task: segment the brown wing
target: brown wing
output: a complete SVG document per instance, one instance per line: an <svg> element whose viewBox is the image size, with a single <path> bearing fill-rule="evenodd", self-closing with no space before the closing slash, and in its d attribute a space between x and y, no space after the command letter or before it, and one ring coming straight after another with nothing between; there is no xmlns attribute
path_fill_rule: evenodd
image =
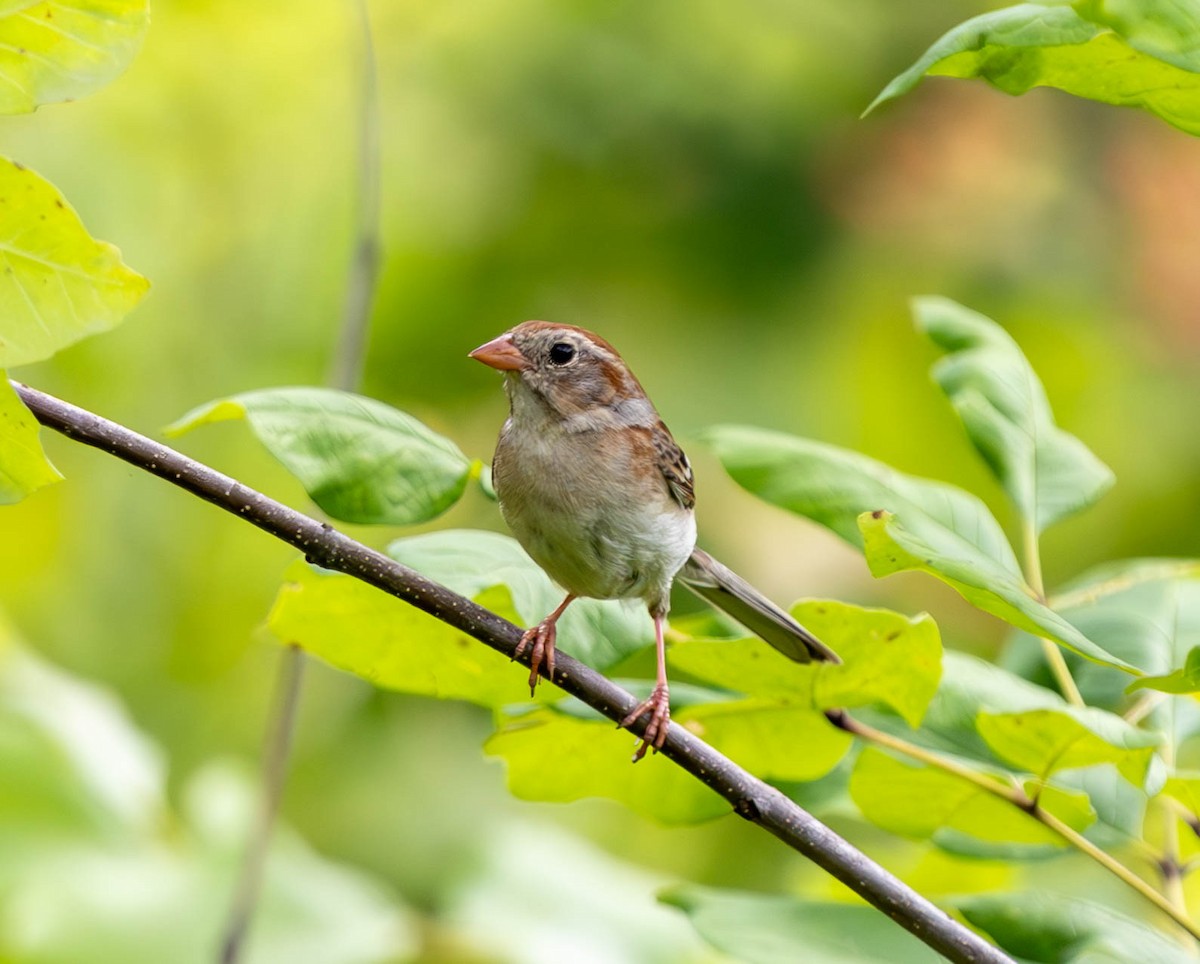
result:
<svg viewBox="0 0 1200 964"><path fill-rule="evenodd" d="M665 424L660 421L651 429L651 437L658 466L667 483L673 497L684 509L693 509L695 501L693 475L688 459L671 435Z"/></svg>

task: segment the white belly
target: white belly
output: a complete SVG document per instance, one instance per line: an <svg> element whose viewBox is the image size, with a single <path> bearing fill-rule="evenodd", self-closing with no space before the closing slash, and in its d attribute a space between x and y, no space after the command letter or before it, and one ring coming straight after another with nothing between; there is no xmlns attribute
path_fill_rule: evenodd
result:
<svg viewBox="0 0 1200 964"><path fill-rule="evenodd" d="M504 518L528 554L559 584L571 594L596 598L643 598L653 605L664 605L672 581L695 547L694 514L674 501L665 484L631 484L628 467L619 459L597 459L595 433L553 438L527 434L518 440L502 436L494 480Z"/></svg>

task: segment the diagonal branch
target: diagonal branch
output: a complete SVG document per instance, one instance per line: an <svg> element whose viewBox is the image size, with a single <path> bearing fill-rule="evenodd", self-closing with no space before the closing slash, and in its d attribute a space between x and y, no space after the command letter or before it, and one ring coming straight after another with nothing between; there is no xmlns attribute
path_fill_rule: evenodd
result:
<svg viewBox="0 0 1200 964"><path fill-rule="evenodd" d="M512 658L521 632L516 626L361 543L143 435L15 381L13 386L40 423L74 440L103 450L241 518L302 551L310 562L353 576L403 600ZM661 753L726 799L737 814L768 831L832 875L951 961L1014 964L1006 955L949 916L855 848L775 788L759 780L676 723L672 725ZM594 670L561 652L551 682L614 721L619 721L637 705L636 698ZM640 737L645 722L639 721L630 728Z"/></svg>

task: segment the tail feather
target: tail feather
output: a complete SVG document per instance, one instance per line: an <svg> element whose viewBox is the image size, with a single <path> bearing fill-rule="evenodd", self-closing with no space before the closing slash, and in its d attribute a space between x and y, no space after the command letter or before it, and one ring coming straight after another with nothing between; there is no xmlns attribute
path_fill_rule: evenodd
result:
<svg viewBox="0 0 1200 964"><path fill-rule="evenodd" d="M696 549L677 577L681 582L698 595L719 608L788 657L799 662L823 661L840 664L840 657L810 633L789 614L764 596L742 578L702 550Z"/></svg>

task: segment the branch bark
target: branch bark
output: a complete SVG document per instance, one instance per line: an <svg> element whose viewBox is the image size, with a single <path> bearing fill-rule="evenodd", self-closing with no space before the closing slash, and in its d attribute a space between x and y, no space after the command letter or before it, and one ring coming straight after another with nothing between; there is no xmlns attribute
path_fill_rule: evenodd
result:
<svg viewBox="0 0 1200 964"><path fill-rule="evenodd" d="M225 475L129 429L21 383L12 384L39 422L71 439L102 450L160 478L240 518L300 550L310 562L355 577L405 601L511 658L521 634L520 628L327 525L287 507ZM798 851L951 961L1014 964L1009 957L962 925L855 848L775 788L759 780L680 726L672 723L662 754L728 800L735 812ZM615 722L622 720L638 703L635 697L566 653L559 653L551 682ZM644 725L640 719L630 730L640 736Z"/></svg>

